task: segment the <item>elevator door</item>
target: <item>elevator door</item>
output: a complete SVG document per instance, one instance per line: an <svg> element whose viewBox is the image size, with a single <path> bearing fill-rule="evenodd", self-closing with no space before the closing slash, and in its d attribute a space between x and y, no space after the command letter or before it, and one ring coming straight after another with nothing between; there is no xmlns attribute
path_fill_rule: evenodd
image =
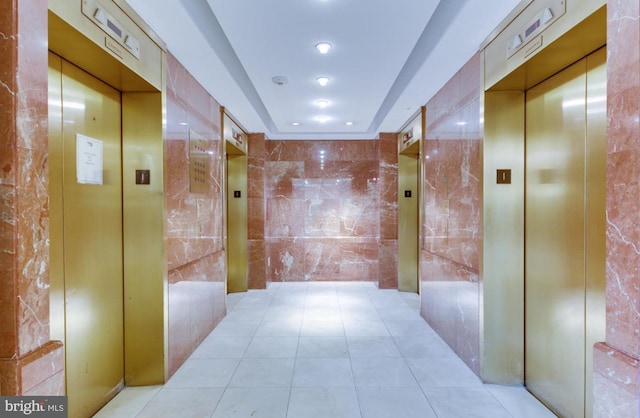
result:
<svg viewBox="0 0 640 418"><path fill-rule="evenodd" d="M591 417L592 346L595 342L604 340L605 241L606 77L606 52L603 48L528 91L526 102L526 169L525 308L525 378L528 389L562 417Z"/></svg>
<svg viewBox="0 0 640 418"><path fill-rule="evenodd" d="M226 163L227 177L227 241L228 271L227 288L228 293L246 292L248 288L248 224L247 191L248 161L246 154L227 142L227 159Z"/></svg>
<svg viewBox="0 0 640 418"><path fill-rule="evenodd" d="M122 184L121 177L121 100L120 93L82 70L50 53L49 63L50 137L51 195L51 236L52 256L59 254L59 259L52 259L52 273L59 271L62 277L52 278L52 293L63 291L63 325L66 356L66 383L70 417L87 417L92 415L122 388L124 371L123 326ZM102 142L102 151L85 152L78 148L84 137ZM102 171L102 180L89 178L90 182L86 182L85 175L93 170Z"/></svg>

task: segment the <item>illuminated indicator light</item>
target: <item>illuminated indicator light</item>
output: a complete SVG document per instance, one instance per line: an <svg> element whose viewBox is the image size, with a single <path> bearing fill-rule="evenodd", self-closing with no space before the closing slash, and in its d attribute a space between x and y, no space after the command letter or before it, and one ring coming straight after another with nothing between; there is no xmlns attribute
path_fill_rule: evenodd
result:
<svg viewBox="0 0 640 418"><path fill-rule="evenodd" d="M540 27L540 19L537 19L525 32L525 37L528 37Z"/></svg>

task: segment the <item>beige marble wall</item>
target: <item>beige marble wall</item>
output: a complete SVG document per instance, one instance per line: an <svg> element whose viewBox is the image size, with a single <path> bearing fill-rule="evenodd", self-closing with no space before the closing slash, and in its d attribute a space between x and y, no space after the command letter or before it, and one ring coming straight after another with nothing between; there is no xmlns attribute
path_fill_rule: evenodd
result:
<svg viewBox="0 0 640 418"><path fill-rule="evenodd" d="M48 196L47 79L47 2L35 0L26 0L18 2L0 2L0 112L0 385L1 395L59 395L64 393L63 351L61 342L50 341L49 328L49 248Z"/></svg>
<svg viewBox="0 0 640 418"><path fill-rule="evenodd" d="M607 3L608 24L607 55L608 77L607 94L608 98L607 151L607 238L606 300L607 304L606 331L606 343L597 344L594 353L594 417L640 417L639 365L640 357L640 274L638 268L640 264L640 186L638 181L640 177L640 3L636 0L612 0Z"/></svg>
<svg viewBox="0 0 640 418"><path fill-rule="evenodd" d="M480 57L476 54L426 105L426 129L422 158L424 184L423 191L423 218L421 222L421 314L440 335L475 372L479 374L479 250L481 243L481 158L482 136L480 129Z"/></svg>
<svg viewBox="0 0 640 418"><path fill-rule="evenodd" d="M165 147L166 163L165 194L166 213L165 226L169 284L169 370L172 375L222 318L226 311L225 305L226 257L223 247L223 227L222 146L220 126L220 106L172 55L167 55L167 105ZM189 159L189 139L191 130L206 140L209 154L208 190L204 193L194 193L190 192Z"/></svg>

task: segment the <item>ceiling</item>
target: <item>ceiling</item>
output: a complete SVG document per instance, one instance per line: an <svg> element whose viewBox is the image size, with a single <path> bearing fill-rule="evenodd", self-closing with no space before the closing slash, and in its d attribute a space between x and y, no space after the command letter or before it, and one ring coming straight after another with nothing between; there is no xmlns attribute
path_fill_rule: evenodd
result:
<svg viewBox="0 0 640 418"><path fill-rule="evenodd" d="M397 132L474 54L485 39L516 6L521 0L145 0L126 0L166 43L167 48L232 116L249 132L265 132L270 139L373 139L380 132ZM320 42L328 42L333 46L327 54L320 54L314 47ZM323 88L315 80L321 76L329 77L329 83ZM274 84L272 77L286 77L287 84ZM323 109L317 104L321 99L329 102Z"/></svg>

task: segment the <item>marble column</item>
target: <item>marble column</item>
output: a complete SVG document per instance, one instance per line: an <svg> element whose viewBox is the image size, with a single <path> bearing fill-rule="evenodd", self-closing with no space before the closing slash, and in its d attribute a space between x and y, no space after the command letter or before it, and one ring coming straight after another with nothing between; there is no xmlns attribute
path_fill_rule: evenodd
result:
<svg viewBox="0 0 640 418"><path fill-rule="evenodd" d="M398 289L398 133L381 133L379 138L380 148L379 188L380 192L380 229L379 252L379 288Z"/></svg>
<svg viewBox="0 0 640 418"><path fill-rule="evenodd" d="M48 159L47 117L48 107L47 2L43 0L23 0L0 3L0 118L0 395L60 395L64 393L63 348L60 342L50 341L49 322L49 258Z"/></svg>
<svg viewBox="0 0 640 418"><path fill-rule="evenodd" d="M263 289L267 287L266 273L265 236L265 136L262 132L258 134L250 134L248 140L248 215L249 219L248 234L248 256L249 258L248 289Z"/></svg>
<svg viewBox="0 0 640 418"><path fill-rule="evenodd" d="M638 382L640 378L639 368L640 350L640 234L640 185L638 181L640 172L640 2L636 0L612 0L607 3L608 20L607 29L608 68L607 183L607 239L606 298L607 306L606 329L606 343L596 344L594 351L594 417L640 417L640 411Z"/></svg>

